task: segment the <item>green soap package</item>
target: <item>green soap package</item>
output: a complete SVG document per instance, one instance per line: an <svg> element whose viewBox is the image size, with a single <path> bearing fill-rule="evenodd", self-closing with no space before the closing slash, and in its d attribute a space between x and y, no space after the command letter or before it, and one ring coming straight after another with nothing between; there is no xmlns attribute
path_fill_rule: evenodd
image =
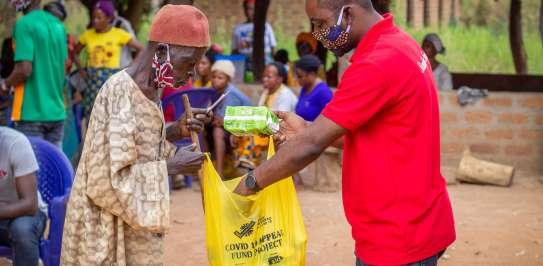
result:
<svg viewBox="0 0 543 266"><path fill-rule="evenodd" d="M224 128L229 132L236 136L263 135L272 135L279 130L279 120L277 116L266 107L235 106L227 106L224 121Z"/></svg>

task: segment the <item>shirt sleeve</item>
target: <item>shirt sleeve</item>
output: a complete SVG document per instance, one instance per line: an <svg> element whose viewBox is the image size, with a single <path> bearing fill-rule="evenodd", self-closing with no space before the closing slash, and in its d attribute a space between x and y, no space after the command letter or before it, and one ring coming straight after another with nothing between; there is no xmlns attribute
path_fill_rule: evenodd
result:
<svg viewBox="0 0 543 266"><path fill-rule="evenodd" d="M87 31L85 31L79 38L79 43L80 43L85 46L88 44L87 35L88 37Z"/></svg>
<svg viewBox="0 0 543 266"><path fill-rule="evenodd" d="M453 88L452 77L447 67L448 66L443 66L444 68L440 76L441 81L440 83L442 87L441 90L452 90Z"/></svg>
<svg viewBox="0 0 543 266"><path fill-rule="evenodd" d="M274 105L275 109L274 111L293 112L297 103L297 98L294 96L289 95L288 91L286 91L277 96L275 107Z"/></svg>
<svg viewBox="0 0 543 266"><path fill-rule="evenodd" d="M100 172L100 164L89 165L87 185L87 196L98 206L120 218L135 229L141 229L153 232L165 232L169 226L169 193L166 161L158 159L154 161L142 162L138 161L137 144L135 138L136 124L131 100L128 92L122 93L116 93L108 96L113 102L104 104L108 107L97 106L107 111L108 119L98 119L104 121L102 125L105 130L96 134L97 138L92 147L94 154L108 154L103 158L110 158L105 172ZM92 167L97 168L95 172Z"/></svg>
<svg viewBox="0 0 543 266"><path fill-rule="evenodd" d="M124 30L120 29L118 29L119 32L118 37L119 45L121 45L123 46L127 44L131 41L132 37L132 35L128 32Z"/></svg>
<svg viewBox="0 0 543 266"><path fill-rule="evenodd" d="M270 42L270 48L273 48L277 46L277 42L276 39L272 26L268 23L266 23L266 34L268 35Z"/></svg>
<svg viewBox="0 0 543 266"><path fill-rule="evenodd" d="M239 48L239 30L238 26L236 26L232 34L232 50L238 50Z"/></svg>
<svg viewBox="0 0 543 266"><path fill-rule="evenodd" d="M367 122L378 113L392 103L392 98L394 94L390 91L390 87L380 69L372 63L355 63L348 68L334 96L331 101L323 111L323 115L351 132Z"/></svg>
<svg viewBox="0 0 543 266"><path fill-rule="evenodd" d="M332 99L333 95L329 87L328 86L324 86L321 90L319 94L319 98L321 102L321 110L323 110L326 106Z"/></svg>
<svg viewBox="0 0 543 266"><path fill-rule="evenodd" d="M34 153L30 143L26 137L22 136L17 138L14 142L11 147L10 156L10 164L15 178L24 176L36 172L38 169L38 164Z"/></svg>
<svg viewBox="0 0 543 266"><path fill-rule="evenodd" d="M19 21L14 28L14 34L15 49L14 60L15 62L22 61L33 61L34 57L35 50L34 43L32 36L32 32L28 24L23 21Z"/></svg>

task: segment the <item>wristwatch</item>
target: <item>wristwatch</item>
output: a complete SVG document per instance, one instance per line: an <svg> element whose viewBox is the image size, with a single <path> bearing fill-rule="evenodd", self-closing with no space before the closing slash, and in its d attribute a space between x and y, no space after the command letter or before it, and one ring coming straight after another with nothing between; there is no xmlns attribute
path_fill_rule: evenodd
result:
<svg viewBox="0 0 543 266"><path fill-rule="evenodd" d="M261 189L261 188L258 184L255 176L252 170L247 175L246 179L245 180L245 186L249 189L255 192L259 192Z"/></svg>

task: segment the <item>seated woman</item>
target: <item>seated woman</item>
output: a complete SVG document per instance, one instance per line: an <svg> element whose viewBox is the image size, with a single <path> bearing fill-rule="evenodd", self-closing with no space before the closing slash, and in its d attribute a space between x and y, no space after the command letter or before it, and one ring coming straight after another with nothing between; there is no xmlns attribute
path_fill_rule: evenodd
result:
<svg viewBox="0 0 543 266"><path fill-rule="evenodd" d="M224 93L228 93L227 97L214 110L214 119L211 130L212 132L213 153L216 163L215 167L219 175L223 177L223 172L227 150L227 146L230 142L230 135L224 129L224 117L227 106L252 106L251 100L231 83L235 75L235 67L231 61L225 60L217 60L211 68L212 86L216 91L218 96Z"/></svg>
<svg viewBox="0 0 543 266"><path fill-rule="evenodd" d="M288 79L288 74L285 68L279 63L271 63L266 66L262 79L263 79L263 83L264 91L260 98L258 106L267 106L270 110L275 111L294 112L297 102L297 98L290 88L285 85Z"/></svg>
<svg viewBox="0 0 543 266"><path fill-rule="evenodd" d="M294 112L296 107L297 99L296 95L285 84L288 79L288 74L282 63L274 62L266 66L263 76L263 82L264 90L259 101L259 106L265 106L274 111ZM261 156L268 146L268 138L257 136L251 137L243 137L234 139L236 144L235 156L236 162L235 166L248 170L252 170L259 165L263 158Z"/></svg>
<svg viewBox="0 0 543 266"><path fill-rule="evenodd" d="M314 55L305 55L295 64L298 82L302 87L301 93L296 108L296 113L307 121L314 121L319 115L332 98L333 94L328 85L319 78L318 74L321 64L319 58ZM317 191L328 192L338 191L339 187L339 179L341 170L340 163L340 158L338 149L334 148L327 148L316 161L315 163L309 166L305 172L303 171L299 174L304 175L312 176L314 180L313 189Z"/></svg>
<svg viewBox="0 0 543 266"><path fill-rule="evenodd" d="M326 83L318 76L318 72L321 65L319 58L313 55L306 55L296 62L296 73L298 81L302 88L301 93L296 106L296 113L307 121L314 121L320 114L324 108L332 98L332 92Z"/></svg>
<svg viewBox="0 0 543 266"><path fill-rule="evenodd" d="M197 76L193 84L194 89L195 88L210 88L212 87L211 76L211 67L215 62L215 52L211 49L206 52L206 53L204 57L200 60L196 68L196 72Z"/></svg>
<svg viewBox="0 0 543 266"><path fill-rule="evenodd" d="M431 64L432 69L434 78L436 85L439 90L453 90L452 78L447 66L437 60L437 54L445 54L446 50L441 40L438 35L434 33L430 33L425 36L422 45L422 47L428 58Z"/></svg>

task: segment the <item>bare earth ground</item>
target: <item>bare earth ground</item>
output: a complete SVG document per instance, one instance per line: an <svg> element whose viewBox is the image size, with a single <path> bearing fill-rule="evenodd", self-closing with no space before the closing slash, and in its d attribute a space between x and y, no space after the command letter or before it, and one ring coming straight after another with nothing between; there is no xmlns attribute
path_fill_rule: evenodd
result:
<svg viewBox="0 0 543 266"><path fill-rule="evenodd" d="M461 184L448 186L455 214L457 234L457 240L447 251L445 256L440 260L440 265L543 265L543 185L537 178L524 176L515 178L513 187L507 188ZM350 234L350 229L344 217L340 193L319 193L304 189L299 194L308 234L307 265L329 265L333 266L354 265L353 244ZM172 198L172 229L166 240L165 266L190 265L207 265L205 242L205 231L199 194L190 190L173 191ZM8 265L0 261L0 266Z"/></svg>

